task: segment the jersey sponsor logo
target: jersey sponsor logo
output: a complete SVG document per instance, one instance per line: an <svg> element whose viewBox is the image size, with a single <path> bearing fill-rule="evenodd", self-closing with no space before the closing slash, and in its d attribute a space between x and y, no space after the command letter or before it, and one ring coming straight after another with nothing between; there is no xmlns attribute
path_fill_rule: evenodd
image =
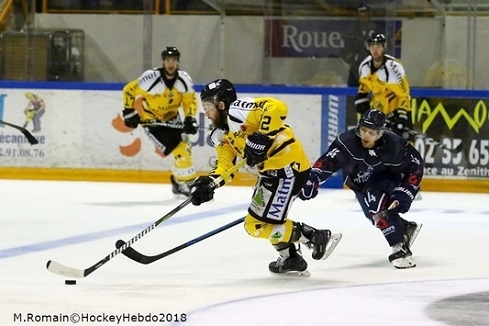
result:
<svg viewBox="0 0 489 326"><path fill-rule="evenodd" d="M389 64L396 77L397 81L398 81L401 88L404 92L407 92L407 88L405 83L404 80L403 76L399 70L395 62L396 61L390 61L390 64Z"/></svg>
<svg viewBox="0 0 489 326"><path fill-rule="evenodd" d="M269 239L272 240L279 242L281 242L283 239L286 229L284 225L275 225L272 230L272 232Z"/></svg>
<svg viewBox="0 0 489 326"><path fill-rule="evenodd" d="M383 235L386 236L391 234L395 232L395 226L393 225L390 226L382 230Z"/></svg>
<svg viewBox="0 0 489 326"><path fill-rule="evenodd" d="M292 166L288 165L290 166L286 166L284 169L285 174L287 178L290 178L294 176L294 172Z"/></svg>
<svg viewBox="0 0 489 326"><path fill-rule="evenodd" d="M239 99L232 103L233 106L248 109L254 109L263 108L267 102L265 99L265 101L255 102L249 102L242 100Z"/></svg>
<svg viewBox="0 0 489 326"><path fill-rule="evenodd" d="M341 151L337 148L336 148L332 149L332 150L328 152L326 156L329 157L333 158Z"/></svg>
<svg viewBox="0 0 489 326"><path fill-rule="evenodd" d="M356 184L358 184L366 182L369 178L371 174L369 171L360 171L357 175L353 180Z"/></svg>
<svg viewBox="0 0 489 326"><path fill-rule="evenodd" d="M152 72L147 74L146 74L140 78L139 77L138 84L142 84L154 78L157 78L158 76L157 72L155 71Z"/></svg>
<svg viewBox="0 0 489 326"><path fill-rule="evenodd" d="M259 188L255 194L252 199L252 203L250 204L256 208L263 208L265 205L264 197L262 188Z"/></svg>
<svg viewBox="0 0 489 326"><path fill-rule="evenodd" d="M291 191L292 183L292 179L281 179L278 187L270 207L269 215L270 215L277 219L281 219L287 206L286 206L289 201Z"/></svg>
<svg viewBox="0 0 489 326"><path fill-rule="evenodd" d="M405 194L412 200L414 200L414 196L411 191L403 187L397 187L393 190L396 191L401 192Z"/></svg>

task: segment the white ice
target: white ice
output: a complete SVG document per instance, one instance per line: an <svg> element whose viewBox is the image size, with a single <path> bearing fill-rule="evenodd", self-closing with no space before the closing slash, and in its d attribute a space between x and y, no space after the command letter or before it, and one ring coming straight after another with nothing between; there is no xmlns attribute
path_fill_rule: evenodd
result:
<svg viewBox="0 0 489 326"><path fill-rule="evenodd" d="M49 322L49 318L80 317L79 325L164 325L170 322L147 322L151 318L171 318L175 325L460 325L451 314L454 308L443 309L445 301L455 297L482 294L482 301L459 300L455 315L466 317L464 325L488 324L489 298L489 194L445 193L423 192L423 200L413 202L411 211L403 217L425 224L412 248L417 268L397 271L387 260L390 248L378 229L374 228L362 214L351 191L322 189L316 199L306 202L296 201L289 215L292 219L344 234L343 239L330 257L324 261L314 261L307 249L303 249L312 276L308 278L275 277L268 273L268 263L277 259L277 254L267 241L249 237L241 224L149 265L140 265L119 254L86 277L77 280L77 285L64 285L65 278L47 271L46 262L50 260L81 269L91 266L115 250L115 242L119 239L129 240L182 202L173 198L169 185L116 183L33 181L0 180L0 325L73 325L75 322ZM137 241L133 247L147 254L158 254L245 215L252 188L229 185L216 191L215 200L197 207L190 205ZM483 308L472 313L474 303Z"/></svg>

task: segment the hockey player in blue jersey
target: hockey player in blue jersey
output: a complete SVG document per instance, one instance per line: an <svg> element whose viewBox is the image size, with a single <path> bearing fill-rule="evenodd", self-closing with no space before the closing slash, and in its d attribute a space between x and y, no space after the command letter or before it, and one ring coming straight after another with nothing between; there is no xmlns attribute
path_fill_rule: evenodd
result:
<svg viewBox="0 0 489 326"><path fill-rule="evenodd" d="M423 167L424 163L418 151L406 140L390 131L385 129L386 121L385 114L377 110L369 109L363 115L356 128L347 131L339 135L332 143L326 153L319 157L314 164L307 181L300 194L300 199L307 200L317 196L319 185L327 180L332 174L341 169L346 176L345 183L354 193L365 215L374 225L380 229L392 249L392 254L387 258L397 268L412 268L416 266L412 257L411 247L422 225L417 223L405 220L399 214L407 213L418 191L423 175ZM388 212L385 217L379 218L380 212Z"/></svg>

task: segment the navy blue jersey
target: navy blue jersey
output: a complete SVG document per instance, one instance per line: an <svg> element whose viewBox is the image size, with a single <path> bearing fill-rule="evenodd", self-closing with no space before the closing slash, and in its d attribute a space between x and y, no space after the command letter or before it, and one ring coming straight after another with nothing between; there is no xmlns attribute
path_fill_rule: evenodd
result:
<svg viewBox="0 0 489 326"><path fill-rule="evenodd" d="M313 167L315 172L319 173L322 182L326 181L333 173L341 169L347 177L344 183L353 190L363 190L366 183L372 175L383 174L398 175L401 181L400 186L411 188L416 194L423 174L423 169L424 163L420 154L414 147L401 137L390 131L386 130L381 138L377 142L374 148L368 149L363 147L360 138L355 133L355 128L338 135L325 153L316 161Z"/></svg>

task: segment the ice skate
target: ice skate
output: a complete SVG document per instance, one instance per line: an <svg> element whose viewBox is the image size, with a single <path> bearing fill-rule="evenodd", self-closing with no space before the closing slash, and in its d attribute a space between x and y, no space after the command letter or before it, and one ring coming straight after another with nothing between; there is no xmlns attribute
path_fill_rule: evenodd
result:
<svg viewBox="0 0 489 326"><path fill-rule="evenodd" d="M342 234L332 234L330 230L325 229L323 230L319 230L302 223L302 231L304 235L309 241L305 243L307 247L313 251L312 258L316 260L323 260L329 257L341 239Z"/></svg>
<svg viewBox="0 0 489 326"><path fill-rule="evenodd" d="M279 251L279 256L277 260L269 264L269 270L273 275L280 276L297 276L308 277L311 275L307 268L307 262L303 259L302 254L300 248L296 249L294 244L291 244L289 248Z"/></svg>
<svg viewBox="0 0 489 326"><path fill-rule="evenodd" d="M175 198L186 198L190 197L190 189L187 183L187 182L175 180L174 176L172 174L171 179L172 189L172 193L173 193Z"/></svg>
<svg viewBox="0 0 489 326"><path fill-rule="evenodd" d="M404 242L402 242L392 246L393 252L388 258L395 268L402 269L412 268L417 267L413 260L411 251Z"/></svg>
<svg viewBox="0 0 489 326"><path fill-rule="evenodd" d="M409 221L409 222L406 223L406 231L404 237L404 243L409 250L412 246L416 238L422 227L422 224Z"/></svg>

